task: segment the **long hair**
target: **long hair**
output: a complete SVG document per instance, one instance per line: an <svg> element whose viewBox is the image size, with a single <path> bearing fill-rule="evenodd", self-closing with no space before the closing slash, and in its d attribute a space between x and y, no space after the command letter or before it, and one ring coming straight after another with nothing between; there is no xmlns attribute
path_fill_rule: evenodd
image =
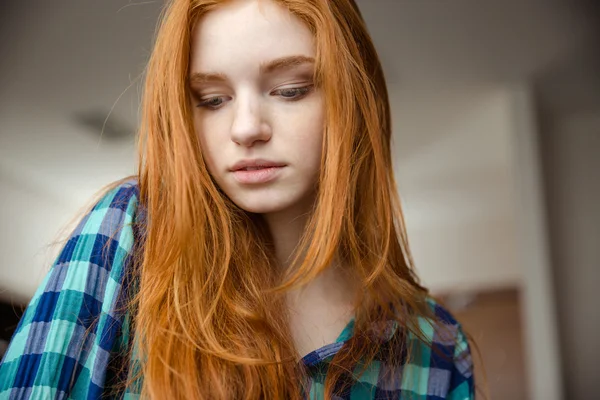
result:
<svg viewBox="0 0 600 400"><path fill-rule="evenodd" d="M387 89L379 59L354 0L277 0L309 27L316 40L316 84L324 91L326 114L323 149L316 201L292 265L286 269L276 266L272 239L259 218L237 207L218 187L209 174L192 121L188 83L191 29L202 15L219 6L220 0L171 0L164 11L146 73L140 130L140 158L139 169L140 203L146 214L144 242L135 258L133 274L138 277L136 293L130 304L134 317L135 346L142 396L157 399L300 399L307 372L301 365L291 337L283 294L312 280L338 257L352 267L348 272L361 288L356 299L354 334L330 363L325 380L326 399L341 388L338 384L359 362L366 366L377 355L377 330L372 329L391 320L401 323L402 331L422 336L416 318L423 316L432 317L426 303L427 291L420 286L413 271L403 216L393 174L390 145L391 121ZM392 358L406 352L401 338L385 353Z"/></svg>

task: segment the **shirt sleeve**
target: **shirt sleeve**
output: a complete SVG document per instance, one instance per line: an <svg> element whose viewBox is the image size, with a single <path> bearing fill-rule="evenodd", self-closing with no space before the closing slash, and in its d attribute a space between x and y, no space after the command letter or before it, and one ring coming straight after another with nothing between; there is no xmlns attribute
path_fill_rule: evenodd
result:
<svg viewBox="0 0 600 400"><path fill-rule="evenodd" d="M474 368L468 341L460 325L458 327L456 344L454 348L454 355L450 378L450 387L446 400L471 400L475 399L473 368Z"/></svg>
<svg viewBox="0 0 600 400"><path fill-rule="evenodd" d="M124 271L130 260L134 243L133 223L139 195L136 181L130 181L121 184L106 193L90 212L86 214L72 233L32 298L19 323L0 365L0 398L19 399L58 398L95 399L101 397L105 381L107 368L113 347L118 345L120 332L123 319L119 310L124 288Z"/></svg>

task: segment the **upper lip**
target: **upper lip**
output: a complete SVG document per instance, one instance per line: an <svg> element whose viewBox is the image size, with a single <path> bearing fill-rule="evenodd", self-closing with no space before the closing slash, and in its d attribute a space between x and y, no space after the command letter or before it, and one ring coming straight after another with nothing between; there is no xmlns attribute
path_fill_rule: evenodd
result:
<svg viewBox="0 0 600 400"><path fill-rule="evenodd" d="M281 167L285 166L285 163L273 161L262 159L246 159L238 162L233 165L230 169L230 171L235 171L243 169L249 167L262 167L266 168L271 167Z"/></svg>

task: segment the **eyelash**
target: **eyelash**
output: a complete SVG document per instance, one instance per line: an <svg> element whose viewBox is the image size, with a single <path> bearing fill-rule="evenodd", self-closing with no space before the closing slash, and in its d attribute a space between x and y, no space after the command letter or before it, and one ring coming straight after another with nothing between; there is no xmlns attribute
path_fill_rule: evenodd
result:
<svg viewBox="0 0 600 400"><path fill-rule="evenodd" d="M299 95L294 97L290 97L282 96L286 101L297 101L305 97L310 93L314 85L308 85L308 86L293 88L287 88L275 90L273 93L280 93L290 91L295 93L299 93ZM213 100L222 98L224 96L218 96L216 97L208 98L200 102L196 107L202 108L206 108L210 110L216 110L220 108L223 102L217 105L211 106L210 103Z"/></svg>

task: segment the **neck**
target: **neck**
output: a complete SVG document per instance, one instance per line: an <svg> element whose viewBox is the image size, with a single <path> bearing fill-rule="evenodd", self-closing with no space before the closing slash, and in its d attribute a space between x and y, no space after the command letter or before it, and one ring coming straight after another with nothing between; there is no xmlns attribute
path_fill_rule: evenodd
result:
<svg viewBox="0 0 600 400"><path fill-rule="evenodd" d="M296 210L288 209L273 213L265 214L263 216L274 242L276 257L278 262L281 267L286 268L291 264L296 248L299 243L307 223L310 216L310 207L298 207Z"/></svg>
<svg viewBox="0 0 600 400"><path fill-rule="evenodd" d="M289 210L281 211L276 213L262 214L269 229L274 242L276 259L282 268L288 268L292 262L298 245L310 216L312 205L311 206ZM298 303L307 289L312 294L308 297L324 300L332 304L353 304L354 298L357 292L356 281L351 275L351 271L336 258L330 266L303 290L289 293L291 304Z"/></svg>

